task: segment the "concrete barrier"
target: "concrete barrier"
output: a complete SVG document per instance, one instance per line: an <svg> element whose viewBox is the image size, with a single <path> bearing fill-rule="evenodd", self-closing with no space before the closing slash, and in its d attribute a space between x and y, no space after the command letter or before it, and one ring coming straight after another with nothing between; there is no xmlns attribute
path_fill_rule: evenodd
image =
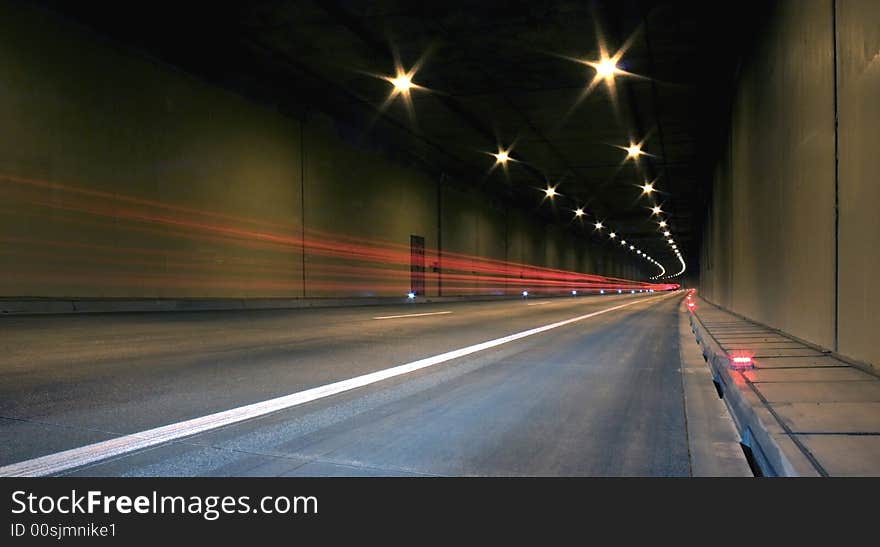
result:
<svg viewBox="0 0 880 547"><path fill-rule="evenodd" d="M145 312L253 310L316 308L360 306L375 306L409 304L416 305L438 303L514 300L520 300L522 296L516 295L503 296L484 295L480 296L467 296L419 297L411 302L405 297L316 298L220 298L190 299L62 299L12 298L0 299L0 315L20 315ZM568 295L536 295L531 298L569 298L600 297L598 294L582 294L575 297ZM608 298L623 295L609 294L601 297Z"/></svg>
<svg viewBox="0 0 880 547"><path fill-rule="evenodd" d="M689 315L692 329L702 349L702 353L710 368L720 394L725 402L738 428L743 444L749 448L756 463L764 476L818 476L817 471L790 440L780 423L746 381L741 372L730 368L730 355L724 351L705 326L696 313L692 312Z"/></svg>

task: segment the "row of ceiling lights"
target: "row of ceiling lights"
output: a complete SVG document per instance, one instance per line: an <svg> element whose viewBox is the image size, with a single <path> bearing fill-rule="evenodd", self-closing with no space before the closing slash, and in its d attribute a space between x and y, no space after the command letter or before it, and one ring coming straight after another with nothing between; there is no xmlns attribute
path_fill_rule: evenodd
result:
<svg viewBox="0 0 880 547"><path fill-rule="evenodd" d="M668 226L668 222L664 219L661 207L652 199L651 220L659 219L658 228L666 239L668 244L682 267L677 273L667 275L667 270L660 262L621 238L620 243L625 249L628 245L630 251L659 268L659 273L651 278L652 280L672 278L682 275L686 269L686 264ZM600 45L601 57L599 61L578 61L593 68L596 74L587 91L604 81L613 92L614 80L616 75L633 75L619 68L618 63L623 53L623 49L609 58L604 47ZM393 86L389 101L400 95L409 103L411 89L425 89L411 81L416 69L406 72L398 65L395 77L382 77ZM638 157L652 155L642 150L643 142L630 142L628 146L616 146L627 152L624 161L632 160L638 164ZM495 157L496 165L506 166L509 161L517 162L511 155L512 147L489 154ZM618 234L605 225L600 219L593 223L595 230L601 235L604 229L609 228L608 237L612 240L618 239ZM554 186L549 185L543 190L545 199L553 199L562 195L557 192L558 184ZM641 187L643 196L652 197L655 182L646 181ZM576 219L581 220L587 214L583 207L579 206L573 210Z"/></svg>
<svg viewBox="0 0 880 547"><path fill-rule="evenodd" d="M660 205L652 200L651 217L659 217L658 228L662 233L671 249L681 264L682 268L678 273L666 275L666 269L662 264L633 245L629 244L629 250L635 252L639 256L658 267L660 271L657 275L651 277L651 279L669 278L679 276L684 273L686 266L677 245L672 237L667 221L663 217L663 211ZM641 143L632 143L626 147L618 147L628 152L624 161L631 160L637 161L641 155L650 155L643 151ZM650 198L655 191L655 181L646 181L641 187L642 195ZM545 199L553 199L561 195L557 190L558 185L554 186L549 185L543 190ZM508 151L502 150L495 154L497 164L504 164L508 161L516 161L511 158ZM580 220L587 214L583 207L578 207L572 211L576 219ZM593 224L596 231L601 234L603 229L609 228L599 219ZM618 237L615 231L609 229L608 237L613 240ZM621 239L620 244L625 247L627 246L626 240Z"/></svg>

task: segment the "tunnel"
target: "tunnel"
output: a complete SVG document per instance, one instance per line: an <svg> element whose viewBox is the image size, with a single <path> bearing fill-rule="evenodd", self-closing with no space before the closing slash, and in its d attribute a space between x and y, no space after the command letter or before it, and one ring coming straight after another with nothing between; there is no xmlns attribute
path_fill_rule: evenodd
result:
<svg viewBox="0 0 880 547"><path fill-rule="evenodd" d="M0 10L0 477L317 477L876 476L880 474L880 332L873 310L879 306L880 230L877 142L880 119L880 3L875 0L785 0L720 3L639 0L470 3L312 0L221 2L4 0Z"/></svg>

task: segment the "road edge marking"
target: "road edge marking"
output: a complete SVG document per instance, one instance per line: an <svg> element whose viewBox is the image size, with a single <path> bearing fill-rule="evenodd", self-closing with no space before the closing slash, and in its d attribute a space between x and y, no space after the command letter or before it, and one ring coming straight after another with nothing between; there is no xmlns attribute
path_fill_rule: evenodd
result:
<svg viewBox="0 0 880 547"><path fill-rule="evenodd" d="M430 316L437 315L449 314L454 313L451 311L440 311L436 312L426 312L422 313L406 314L386 316L376 316L371 319L377 320L381 320L401 318L412 317Z"/></svg>

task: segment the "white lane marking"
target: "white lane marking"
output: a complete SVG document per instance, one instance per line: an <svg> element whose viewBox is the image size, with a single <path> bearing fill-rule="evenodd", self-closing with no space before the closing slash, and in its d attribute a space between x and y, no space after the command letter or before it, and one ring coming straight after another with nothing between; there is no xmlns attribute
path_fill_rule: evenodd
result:
<svg viewBox="0 0 880 547"><path fill-rule="evenodd" d="M541 302L537 302L527 303L527 306L542 305L546 304L550 304L553 302L549 301L543 301Z"/></svg>
<svg viewBox="0 0 880 547"><path fill-rule="evenodd" d="M0 467L0 476L44 476L58 473L138 450L151 447L272 413L429 367L461 357L544 332L646 301L667 298L668 294L633 301L587 314L509 335L397 366L256 403L95 443Z"/></svg>
<svg viewBox="0 0 880 547"><path fill-rule="evenodd" d="M436 312L431 312L410 314L383 316L373 317L374 320L379 320L400 318L413 317L427 316L436 315L449 314L454 313L451 311L440 311Z"/></svg>

